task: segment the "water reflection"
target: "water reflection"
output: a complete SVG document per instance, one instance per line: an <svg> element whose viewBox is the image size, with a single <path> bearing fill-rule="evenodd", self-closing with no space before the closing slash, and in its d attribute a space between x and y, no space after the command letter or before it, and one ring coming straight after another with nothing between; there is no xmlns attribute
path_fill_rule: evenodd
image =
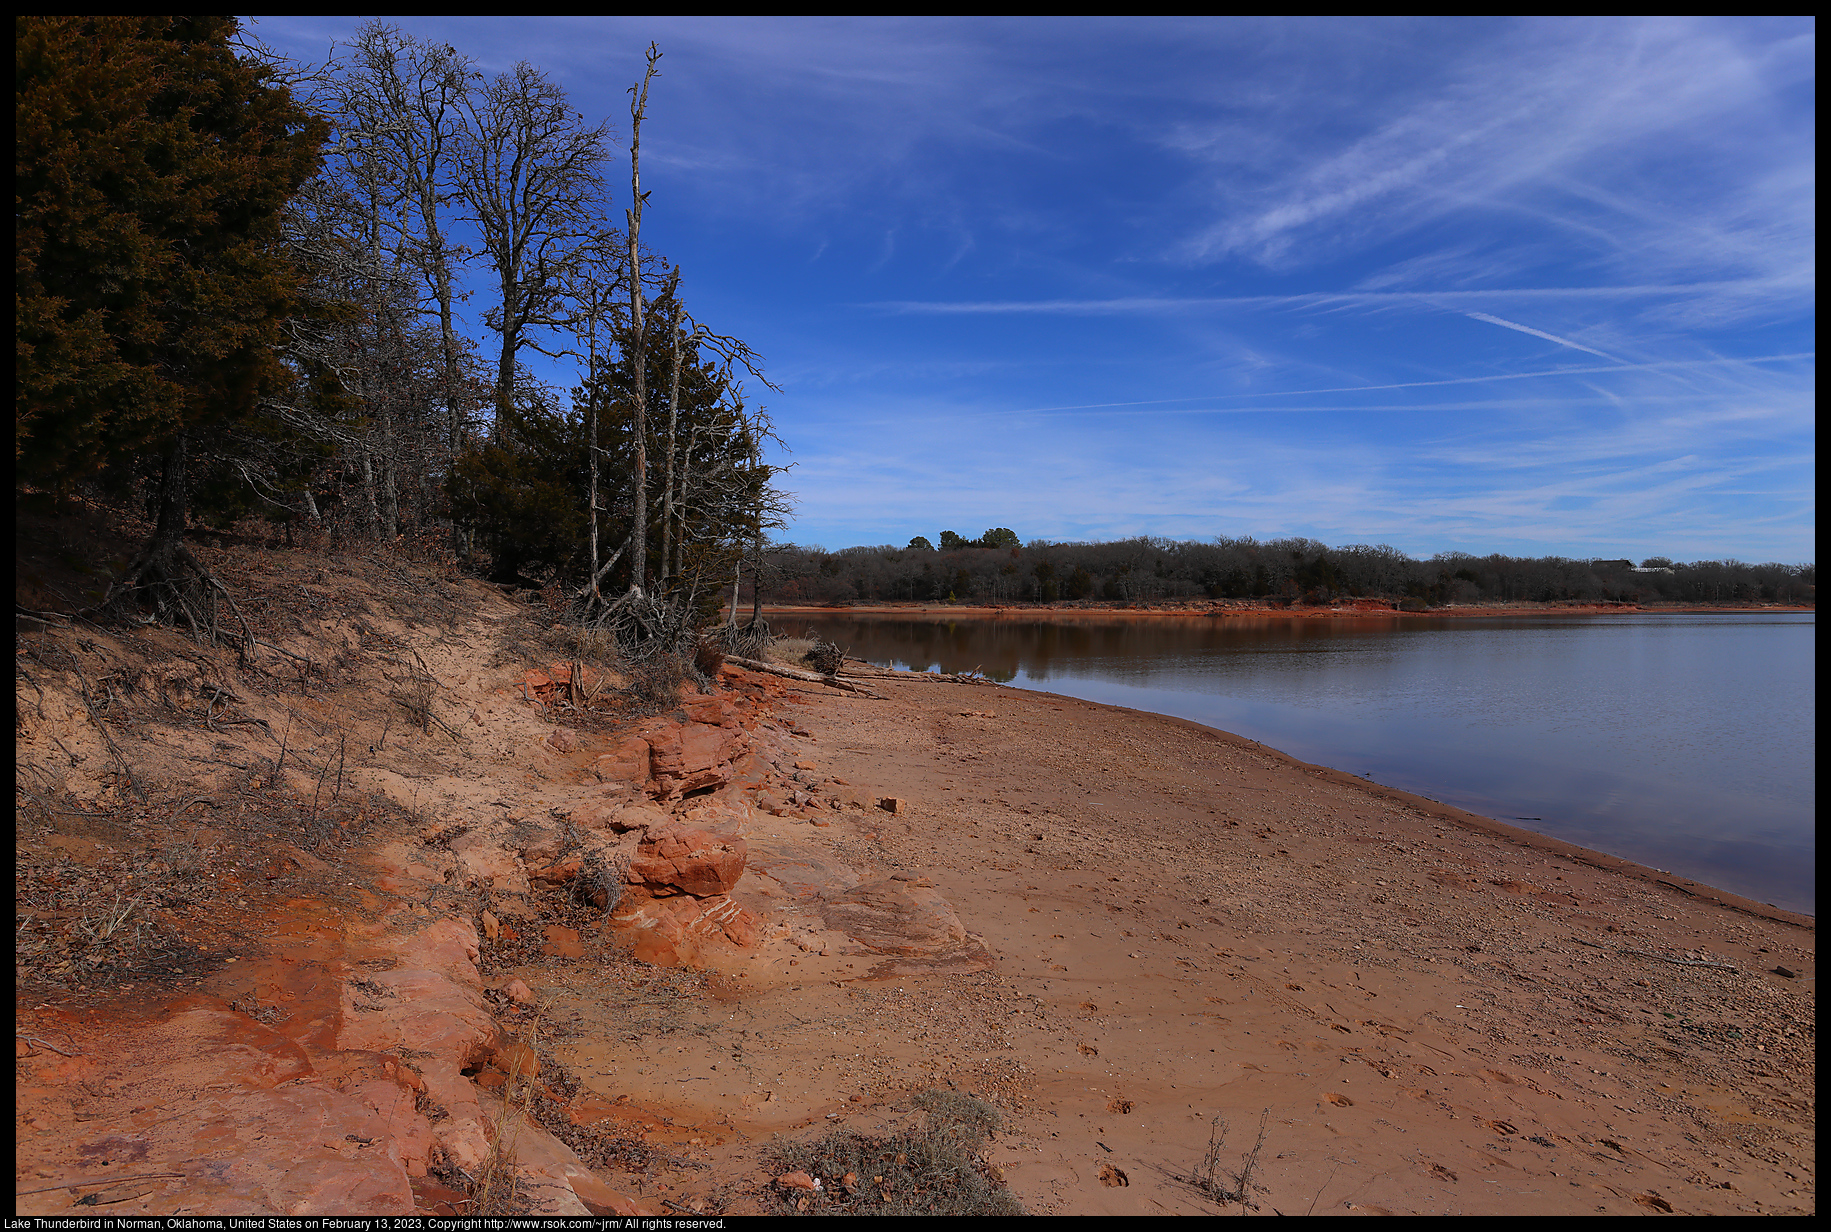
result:
<svg viewBox="0 0 1831 1232"><path fill-rule="evenodd" d="M1642 615L1600 617L1178 618L932 619L856 614L807 622L860 658L900 668L978 671L1007 683L1183 717L1251 737L1292 754L1797 910L1815 909L1812 667L1815 630L1812 614Z"/></svg>

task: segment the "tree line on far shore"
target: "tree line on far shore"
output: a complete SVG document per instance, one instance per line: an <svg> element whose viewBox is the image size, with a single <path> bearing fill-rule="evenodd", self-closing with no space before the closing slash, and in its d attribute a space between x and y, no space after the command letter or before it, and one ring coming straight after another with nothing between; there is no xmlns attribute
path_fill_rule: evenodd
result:
<svg viewBox="0 0 1831 1232"><path fill-rule="evenodd" d="M1812 604L1815 596L1815 565L1711 560L1680 562L1663 557L1606 560L1443 553L1419 560L1384 544L1332 547L1308 538L1261 540L1248 537L1190 541L1145 537L1098 543L1034 540L1020 546L1014 533L1002 527L973 542L945 531L941 549L919 536L903 549L890 545L852 547L837 551L786 544L767 552L762 576L765 602L819 604L912 601L975 604L1084 602L1133 603L1205 599L1258 600L1274 604L1323 605L1354 599L1386 600L1412 611L1454 604L1517 602Z"/></svg>

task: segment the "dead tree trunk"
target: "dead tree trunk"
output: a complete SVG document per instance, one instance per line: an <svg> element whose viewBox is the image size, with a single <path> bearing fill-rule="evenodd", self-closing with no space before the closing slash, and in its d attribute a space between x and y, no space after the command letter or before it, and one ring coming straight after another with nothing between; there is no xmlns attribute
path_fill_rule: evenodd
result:
<svg viewBox="0 0 1831 1232"><path fill-rule="evenodd" d="M674 481L680 386L682 308L678 298L679 273L677 267L670 278L669 295L673 308L670 336L671 344L671 378L666 449L660 575L664 580L673 577L678 571L678 562L674 560Z"/></svg>
<svg viewBox="0 0 1831 1232"><path fill-rule="evenodd" d="M639 151L641 122L645 114L649 85L658 72L659 48L652 42L648 50L645 77L639 86L631 86L631 156L632 208L626 213L631 305L631 330L633 381L633 428L635 455L634 512L631 547L633 593L640 593L647 578L647 450L646 327L640 268L639 237L644 198L640 188Z"/></svg>
<svg viewBox="0 0 1831 1232"><path fill-rule="evenodd" d="M764 540L762 505L762 493L759 489L755 522L753 546L753 601L751 627L755 630L761 626L761 586ZM753 471L760 470L760 437L753 437L752 446Z"/></svg>

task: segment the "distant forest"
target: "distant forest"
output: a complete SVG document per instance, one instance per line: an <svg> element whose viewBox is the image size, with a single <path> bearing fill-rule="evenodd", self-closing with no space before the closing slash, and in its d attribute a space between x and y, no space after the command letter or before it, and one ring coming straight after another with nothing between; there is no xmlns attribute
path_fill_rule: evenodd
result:
<svg viewBox="0 0 1831 1232"><path fill-rule="evenodd" d="M1145 537L1103 543L1031 541L1021 545L1015 532L998 527L976 541L945 531L939 549L921 536L902 549L889 545L853 547L837 551L783 544L767 554L763 581L765 602L825 604L878 601L917 601L962 603L1147 602L1199 599L1245 599L1316 606L1356 598L1389 600L1410 611L1451 604L1527 601L1813 604L1816 566L1727 560L1675 561L1664 558L1598 560L1447 553L1417 560L1387 545L1332 547L1306 537L1259 541L1251 537L1190 541Z"/></svg>

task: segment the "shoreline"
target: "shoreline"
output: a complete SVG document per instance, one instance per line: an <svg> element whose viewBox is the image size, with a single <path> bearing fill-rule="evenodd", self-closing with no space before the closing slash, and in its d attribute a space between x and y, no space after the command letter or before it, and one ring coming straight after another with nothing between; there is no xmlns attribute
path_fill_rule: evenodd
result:
<svg viewBox="0 0 1831 1232"><path fill-rule="evenodd" d="M1700 894L1733 908L1810 927L1816 915L1780 906L1712 885L1707 881L1578 844L1384 784L1320 763L1311 763L1250 737L1163 712L1137 709L1110 702L1086 703L1183 724L1280 756L1305 771L1333 776L1334 780L1381 792L1421 810L1435 810L1446 819L1481 828L1498 836L1666 884L1689 894ZM817 609L785 606L764 611L846 618L910 614L930 620L950 613L968 619L1020 618L1030 614L1028 610L907 607L893 613L867 609ZM1127 620L1139 617L1222 615L1256 617L1311 618L1328 613L1257 610L1214 613L1171 610L1041 610L1054 623L1068 624L1082 618ZM1440 613L1356 612L1350 616L1383 615L1390 618L1438 615L1479 616L1518 615L1520 611L1485 609ZM1569 604L1550 614L1593 615L1598 611ZM1756 612L1770 609L1684 608L1684 612ZM912 668L892 669L873 664L868 670L924 675ZM1074 695L1024 688L1056 697L1070 698ZM1635 612L1676 610L1634 608Z"/></svg>
<svg viewBox="0 0 1831 1232"><path fill-rule="evenodd" d="M904 602L875 602L835 605L763 605L763 614L822 616L837 618L884 616L947 617L979 619L1048 618L1056 621L1082 618L1217 617L1255 617L1359 619L1456 618L1537 615L1678 614L1775 614L1816 612L1812 605L1742 605L1533 603L1443 606L1407 612L1384 600L1361 600L1338 606L1276 606L1233 600L1193 600L1152 604L1084 603L980 605Z"/></svg>
<svg viewBox="0 0 1831 1232"><path fill-rule="evenodd" d="M1029 1209L1053 1213L1217 1213L1177 1184L1177 1166L1201 1158L1214 1116L1247 1130L1264 1113L1279 1171L1264 1174L1264 1210L1378 1213L1721 1213L1813 1208L1793 1163L1754 1166L1748 1152L1774 1150L1810 1169L1811 1124L1814 919L1325 768L1197 722L1068 697L848 664L883 700L804 689L802 718L823 774L909 797L909 823L833 817L836 838L875 841L888 859L930 876L991 960L978 992L993 1003L1042 1006L1034 1035L1008 1029L949 1063L958 1089L1002 1092L1025 1128L995 1160ZM1721 1150L1746 1131L1762 1139L1729 1159ZM1101 1179L1101 1163L1130 1177L1125 1187Z"/></svg>
<svg viewBox="0 0 1831 1232"><path fill-rule="evenodd" d="M1791 910L1756 900L1665 870L1552 837L1318 763L1309 763L1255 739L1177 716L1037 690L1023 691L1183 726L1284 762L1294 769L1401 805L1407 808L1507 842L1663 886L1734 911L1815 931L1815 915Z"/></svg>

